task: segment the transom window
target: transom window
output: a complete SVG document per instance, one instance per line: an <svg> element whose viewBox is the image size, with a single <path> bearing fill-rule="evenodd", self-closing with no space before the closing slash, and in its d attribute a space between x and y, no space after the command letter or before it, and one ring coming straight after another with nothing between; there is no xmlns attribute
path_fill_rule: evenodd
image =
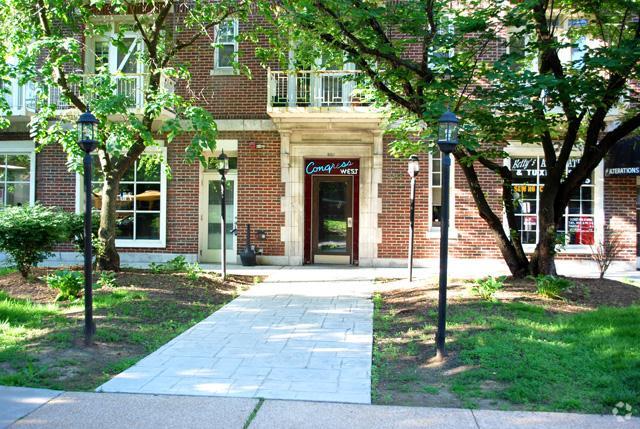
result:
<svg viewBox="0 0 640 429"><path fill-rule="evenodd" d="M215 47L215 68L233 68L233 63L237 60L238 46L237 42L238 30L238 21L234 19L224 20L216 29L215 36L216 49Z"/></svg>
<svg viewBox="0 0 640 429"><path fill-rule="evenodd" d="M516 205L515 214L518 221L518 229L523 244L536 244L539 239L538 216L540 194L544 188L545 177L547 173L544 157L528 157L526 158L512 158L510 162L516 178L513 186ZM594 245L594 183L592 174L583 185L572 194L558 230L558 234L567 245ZM571 171L577 163L579 159L570 159L567 168L567 173Z"/></svg>
<svg viewBox="0 0 640 429"><path fill-rule="evenodd" d="M31 203L33 194L32 179L32 155L28 153L22 154L16 154L0 153L0 203L2 207L18 205L28 205Z"/></svg>

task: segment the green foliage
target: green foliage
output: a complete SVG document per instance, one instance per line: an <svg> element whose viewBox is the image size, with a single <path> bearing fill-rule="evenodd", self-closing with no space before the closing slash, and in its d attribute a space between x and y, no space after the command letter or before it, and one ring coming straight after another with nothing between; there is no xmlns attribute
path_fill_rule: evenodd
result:
<svg viewBox="0 0 640 429"><path fill-rule="evenodd" d="M0 214L0 250L10 255L20 273L26 278L29 274L32 267L43 261L50 255L56 245L67 241L69 237L70 225L70 215L61 211L39 205L29 206L6 207Z"/></svg>
<svg viewBox="0 0 640 429"><path fill-rule="evenodd" d="M59 291L58 295L55 300L59 301L74 300L80 297L84 286L84 275L78 271L60 270L48 275L45 279L48 286Z"/></svg>
<svg viewBox="0 0 640 429"><path fill-rule="evenodd" d="M106 271L101 271L97 280L96 283L98 287L105 287L114 288L118 287L116 280L116 275L114 272Z"/></svg>
<svg viewBox="0 0 640 429"><path fill-rule="evenodd" d="M488 301L492 301L496 292L504 287L504 283L505 277L503 276L496 278L492 276L489 276L483 279L476 280L474 285L471 290L474 293L484 300Z"/></svg>
<svg viewBox="0 0 640 429"><path fill-rule="evenodd" d="M75 246L78 252L84 252L84 213L79 214L69 214L69 218L68 222L69 226L69 239ZM92 235L93 253L96 254L96 245L95 241L97 240L98 232L100 224L100 215L97 211L92 214Z"/></svg>
<svg viewBox="0 0 640 429"><path fill-rule="evenodd" d="M551 275L539 275L533 278L535 280L537 293L543 296L554 299L562 299L562 293L572 287L573 283L568 279Z"/></svg>
<svg viewBox="0 0 640 429"><path fill-rule="evenodd" d="M493 176L507 191L518 180L503 163L509 155L505 149L514 140L544 154L547 168L543 193L550 198L540 198L538 212L555 213L555 219L538 218L540 231L539 240L548 248L554 248L555 225L559 223L572 193L587 179L616 141L640 128L640 93L633 88L640 77L640 33L636 17L640 15L640 3L627 0L604 1L574 0L487 1L467 0L452 8L448 1L411 2L282 0L277 2L258 2L267 25L255 32L269 43L255 51L267 66L278 60L281 69L288 70L292 62L289 54L293 44L296 68L309 69L320 57L326 67L344 68L345 63L352 63L358 71L349 77L371 102L388 116L389 133L394 139L389 150L393 157L437 151L438 118L448 108L456 113L460 121L459 144L454 154L467 180L484 219L501 218L503 211L512 212L517 205L512 193L504 192L503 207L492 209L491 192L479 178L486 174ZM510 232L519 228L513 216L507 216L508 234L501 222L488 222L494 233L513 245L503 247L515 275L527 272L530 265L519 235ZM540 266L553 266L548 260L556 257L553 252L539 252ZM578 163L569 166L567 158L578 150L581 155ZM604 119L620 115L620 122Z"/></svg>
<svg viewBox="0 0 640 429"><path fill-rule="evenodd" d="M191 79L189 66L181 52L192 47L200 39L209 39L211 28L230 17L246 18L251 2L243 0L224 0L213 2L192 2L180 10L182 14L178 24L172 11L175 1L149 0L144 2L147 13L139 11L135 20L131 20L131 8L126 2L63 0L0 0L0 59L11 58L13 62L0 61L0 83L5 84L11 78L19 79L21 83L34 82L37 93L37 110L29 124L29 130L40 150L48 145L60 145L66 154L69 169L81 173L83 154L76 141L76 115L88 106L99 121L97 156L101 161L95 165L102 180L115 187L132 164L140 158L147 148L157 146L159 137L168 145L181 135L190 139L183 156L187 162L204 161L203 151L215 150L217 130L213 117L208 110L197 105L199 96L191 91L176 92L175 87L189 88ZM85 52L93 52L92 41L102 37L121 52L131 51L140 73L129 74L105 65L92 70L85 62ZM9 124L4 115L10 109L4 97L0 96L0 129ZM101 249L96 245L96 253L104 257L117 253L113 240L108 240L109 249ZM97 14L110 16L117 25L94 19ZM71 107L74 113L60 115L60 104ZM130 39L131 31L140 35L132 46ZM112 229L116 219L109 219L103 227ZM166 160L162 158L163 169L170 170ZM103 236L113 236L114 231L107 231ZM116 211L106 208L109 216ZM117 203L108 199L108 205ZM238 65L239 70L249 69ZM0 95L7 91L0 88Z"/></svg>
<svg viewBox="0 0 640 429"><path fill-rule="evenodd" d="M202 269L197 262L187 264L186 269L186 275L187 279L193 282L194 281L198 280L203 271Z"/></svg>
<svg viewBox="0 0 640 429"><path fill-rule="evenodd" d="M154 273L174 273L183 272L187 271L188 263L183 255L179 255L169 261L162 263L153 263L153 262L149 265L149 269Z"/></svg>

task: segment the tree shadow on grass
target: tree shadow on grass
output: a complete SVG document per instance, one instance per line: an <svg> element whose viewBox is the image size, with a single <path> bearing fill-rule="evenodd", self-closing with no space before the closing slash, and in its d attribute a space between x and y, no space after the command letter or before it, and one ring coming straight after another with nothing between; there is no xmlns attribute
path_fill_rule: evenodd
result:
<svg viewBox="0 0 640 429"><path fill-rule="evenodd" d="M614 308L605 307L594 311L567 312L558 304L546 306L515 301L505 302L484 302L470 296L458 296L451 299L448 309L447 343L449 358L440 366L429 361L435 354L434 342L437 302L423 289L390 291L384 295L376 310L375 368L377 380L374 399L379 402L413 405L466 406L490 408L583 411L588 412L609 412L615 403L623 401L637 408L640 395L640 307Z"/></svg>

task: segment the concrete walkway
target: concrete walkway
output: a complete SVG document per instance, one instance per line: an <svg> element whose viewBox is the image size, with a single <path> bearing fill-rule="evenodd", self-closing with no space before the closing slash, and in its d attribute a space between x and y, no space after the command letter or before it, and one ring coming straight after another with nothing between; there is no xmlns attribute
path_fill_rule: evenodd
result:
<svg viewBox="0 0 640 429"><path fill-rule="evenodd" d="M350 280L351 275L361 276L357 270L342 271L342 276L335 274L334 270L282 270L271 276L268 282L256 286L141 361L98 388L102 392L168 394L189 395L243 397L370 403L370 391L372 340L372 304L370 298L373 286L372 280ZM329 280L341 277L347 279L342 281Z"/></svg>
<svg viewBox="0 0 640 429"><path fill-rule="evenodd" d="M640 419L634 417L628 420L619 421L612 415L605 416L562 413L514 412L483 410L382 406L318 402L260 400L247 398L233 398L129 394L87 393L68 393L19 388L0 388L0 409L4 416L12 415L11 420L4 420L0 427L21 428L109 429L130 428L144 429L181 428L238 429L415 429L640 429Z"/></svg>

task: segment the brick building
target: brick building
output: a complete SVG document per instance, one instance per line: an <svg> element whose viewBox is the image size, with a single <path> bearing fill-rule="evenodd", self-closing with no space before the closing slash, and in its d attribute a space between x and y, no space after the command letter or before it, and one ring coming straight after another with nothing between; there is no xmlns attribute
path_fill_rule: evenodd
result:
<svg viewBox="0 0 640 429"><path fill-rule="evenodd" d="M216 32L220 46L214 50L206 39L193 46L184 59L191 64L192 82L188 88L178 85L174 90L198 94L199 100L216 118L219 130L218 151L206 155L215 159L221 149L232 159L227 191L228 235L228 262L240 262L236 255L243 248L245 224L252 225L252 241L260 250L259 263L293 265L313 263L353 264L363 266L388 266L405 264L408 235L409 182L406 160L390 157L384 135L384 116L362 103L354 92L354 85L341 77L350 71L324 70L294 74L263 68L254 54L255 45L237 42L235 37L254 23L231 20ZM219 178L218 171L182 161L187 137L155 150L170 163L171 179L159 166L156 172L137 167L122 182L118 212L119 246L123 263L165 260L180 254L205 263L220 259ZM31 88L14 85L8 98L14 110L10 128L0 131L0 173L4 180L0 187L2 204L35 203L59 206L71 211L81 211L81 177L68 171L62 149L53 146L35 154L35 142L29 138L27 124L33 111L30 101ZM572 200L565 215L566 246L560 258L587 260L591 253L590 245L602 240L606 225L625 234L621 261L636 264L636 203L638 192L636 177L606 177L601 164ZM454 258L501 259L490 230L479 216L461 171L455 167L452 179L450 253ZM419 266L434 264L438 254L441 197L440 162L438 155L420 154L421 172L417 180L416 229L415 255ZM536 208L544 166L541 149L512 142L508 149L510 167L517 169L521 182L515 185L522 201L518 209L523 240L532 251L537 235ZM141 72L135 65L119 64L118 48L101 39L87 42L86 72L91 72L97 58L106 58L131 76ZM488 174L483 177L491 204L500 208L500 186ZM239 61L251 70L251 79L234 71L228 61L233 52L240 54ZM75 257L70 248L63 248L58 256L66 261ZM51 93L52 102L64 108L62 99ZM504 53L504 47L495 46L489 56ZM235 225L239 235L230 232ZM130 43L137 43L133 33Z"/></svg>

